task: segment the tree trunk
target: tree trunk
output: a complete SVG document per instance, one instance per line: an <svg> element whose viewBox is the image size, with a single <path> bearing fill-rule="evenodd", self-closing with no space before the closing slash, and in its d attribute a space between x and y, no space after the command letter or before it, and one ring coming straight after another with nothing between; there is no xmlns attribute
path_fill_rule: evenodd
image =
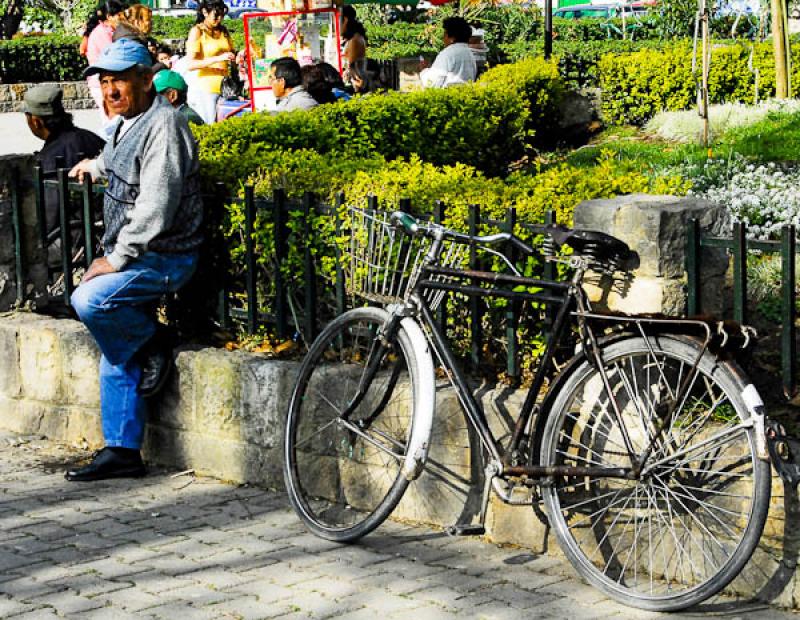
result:
<svg viewBox="0 0 800 620"><path fill-rule="evenodd" d="M785 28L786 20L786 9L785 0L771 0L771 14L774 60L775 60L776 82L776 97L780 99L788 98L789 94L789 89L788 52L786 42L786 32Z"/></svg>
<svg viewBox="0 0 800 620"><path fill-rule="evenodd" d="M5 39L10 39L18 30L23 17L24 7L24 0L6 0L5 9L0 20L0 38Z"/></svg>

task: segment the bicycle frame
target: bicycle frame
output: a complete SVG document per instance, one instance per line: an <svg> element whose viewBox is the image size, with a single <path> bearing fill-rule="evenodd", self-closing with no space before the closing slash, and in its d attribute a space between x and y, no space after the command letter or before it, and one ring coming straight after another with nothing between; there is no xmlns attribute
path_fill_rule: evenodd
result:
<svg viewBox="0 0 800 620"><path fill-rule="evenodd" d="M705 337L698 356L677 392L682 395L697 375L699 362L711 339L711 331L706 323L689 319L669 319L625 317L592 313L581 284L589 262L577 257L572 260L576 269L571 281L567 283L479 271L426 266L413 291L408 310L416 313L424 325L428 338L439 361L445 368L471 425L477 433L483 447L493 464L495 474L501 477L525 477L536 480L557 476L634 479L638 477L676 407L681 403L681 398L673 398L648 446L641 454L636 454L622 418L622 414L604 369L600 344L591 324L592 320L613 321L636 324L642 335L647 335L641 324L674 325L678 323L704 329ZM505 451L490 429L481 407L473 395L466 378L441 331L425 298L425 291L459 292L467 296L496 297L520 301L535 301L555 306L556 311L549 340L514 427L512 436ZM551 369L556 349L572 322L570 315L574 316L581 337L582 355L598 369L615 416L623 432L623 440L631 465L625 468L613 467L540 466L532 463L530 457L525 465L520 462L520 448L526 430L530 427L538 396ZM498 284L522 285L544 289L543 293L529 293L496 288ZM445 276L470 279L471 285L432 280L430 276ZM480 288L479 283L495 285L489 288ZM387 332L395 328L390 323Z"/></svg>

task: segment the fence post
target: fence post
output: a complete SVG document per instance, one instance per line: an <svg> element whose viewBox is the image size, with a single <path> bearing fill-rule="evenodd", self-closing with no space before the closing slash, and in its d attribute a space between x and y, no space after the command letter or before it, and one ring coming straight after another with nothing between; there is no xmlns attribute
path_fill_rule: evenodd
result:
<svg viewBox="0 0 800 620"><path fill-rule="evenodd" d="M507 307L506 316L507 325L506 329L507 345L507 373L513 386L519 385L520 379L520 372L518 356L518 338L517 331L519 310L517 300L510 300ZM517 216L515 207L507 208L505 226L506 231L513 235L516 224ZM511 244L507 244L505 255L513 266L516 260L516 250Z"/></svg>
<svg viewBox="0 0 800 620"><path fill-rule="evenodd" d="M70 227L70 204L68 170L64 168L59 168L57 172L58 186L59 212L61 239L62 266L64 285L64 301L66 306L70 306L70 299L73 291L72 270L72 239Z"/></svg>
<svg viewBox="0 0 800 620"><path fill-rule="evenodd" d="M85 173L84 177L82 191L82 216L84 232L84 246L86 265L88 269L95 257L95 250L93 230L94 217L92 196L93 198L93 192L91 175Z"/></svg>
<svg viewBox="0 0 800 620"><path fill-rule="evenodd" d="M795 325L796 315L796 295L795 291L796 273L795 261L796 243L796 226L791 225L781 228L782 298L781 352L782 362L782 374L784 394L788 398L795 396L796 386L795 366L796 350L796 329Z"/></svg>
<svg viewBox="0 0 800 620"><path fill-rule="evenodd" d="M256 332L258 324L258 306L256 272L255 244L253 236L256 213L255 207L254 188L251 184L244 187L245 234L245 269L247 308L247 334L252 335Z"/></svg>
<svg viewBox="0 0 800 620"><path fill-rule="evenodd" d="M557 273L555 261L547 260L548 257L554 257L556 254L555 242L550 235L545 234L542 246L542 253L544 260L543 275L543 279L551 281L555 281ZM548 304L545 309L544 318L544 334L545 342L548 344L552 335L551 331L555 318L555 314L553 306ZM545 213L544 222L545 226L557 226L556 212L548 209Z"/></svg>
<svg viewBox="0 0 800 620"><path fill-rule="evenodd" d="M733 274L734 296L734 319L741 324L745 324L747 317L746 307L747 293L747 259L746 226L740 222L734 223L733 238Z"/></svg>
<svg viewBox="0 0 800 620"><path fill-rule="evenodd" d="M334 248L336 263L336 281L335 285L336 305L337 316L343 314L346 307L346 286L344 274L344 270L342 266L342 254L339 245L339 239L341 235L341 210L345 203L345 197L343 192L339 192L336 196L334 205L335 213L335 228L336 240L334 244Z"/></svg>
<svg viewBox="0 0 800 620"><path fill-rule="evenodd" d="M445 295L436 312L436 320L439 328L442 333L446 333L447 325L447 304L448 296ZM446 206L444 202L438 199L434 204L434 209L433 213L434 217L434 222L438 224L442 224L445 218Z"/></svg>
<svg viewBox="0 0 800 620"><path fill-rule="evenodd" d="M470 345L470 356L473 367L478 369L481 359L481 350L483 338L482 327L482 319L481 300L475 296L470 296L469 301L470 325L471 342ZM468 220L469 234L475 236L479 234L480 218L480 209L478 205L469 205ZM472 270L479 270L480 266L476 248L474 244L470 244L469 267ZM477 285L477 281L473 279L472 284Z"/></svg>
<svg viewBox="0 0 800 620"><path fill-rule="evenodd" d="M377 196L371 194L367 196L367 209L374 212L378 210L379 204Z"/></svg>
<svg viewBox="0 0 800 620"><path fill-rule="evenodd" d="M44 175L41 165L36 164L33 169L33 177L36 205L36 211L39 231L42 247L46 253L47 247L47 239L48 233L47 228L45 202Z"/></svg>
<svg viewBox="0 0 800 620"><path fill-rule="evenodd" d="M16 305L19 308L24 300L25 293L24 274L24 249L22 237L22 230L20 214L20 201L19 180L15 175L10 182L10 187L12 214L12 224L14 239L15 261L16 295Z"/></svg>
<svg viewBox="0 0 800 620"><path fill-rule="evenodd" d="M286 218L287 212L286 195L283 189L278 188L273 191L274 241L276 263L275 274L275 306L276 330L278 338L283 339L287 337L288 318L287 313L287 293L282 271L282 267L287 256L288 234Z"/></svg>
<svg viewBox="0 0 800 620"><path fill-rule="evenodd" d="M304 269L305 291L305 310L304 315L306 332L305 337L309 345L314 339L316 334L317 314L317 303L316 274L312 244L314 229L311 219L317 212L316 196L310 192L305 192L303 200L304 226Z"/></svg>
<svg viewBox="0 0 800 620"><path fill-rule="evenodd" d="M227 276L230 272L230 256L227 249L227 244L224 243L224 233L219 231L217 240L219 244L211 248L212 256L218 254L219 262L217 274L223 274L218 277L219 286L218 297L218 314L219 324L222 329L227 329L230 325L230 307L227 282ZM212 213L219 214L214 217L213 224L214 230L221 230L221 221L227 196L227 192L224 183L218 181L215 185L214 202L212 209L205 209L206 213Z"/></svg>
<svg viewBox="0 0 800 620"><path fill-rule="evenodd" d="M701 252L701 242L699 222L698 218L690 218L687 222L687 227L686 231L687 237L686 256L687 288L687 312L688 316L695 316L699 314L701 306L700 268Z"/></svg>

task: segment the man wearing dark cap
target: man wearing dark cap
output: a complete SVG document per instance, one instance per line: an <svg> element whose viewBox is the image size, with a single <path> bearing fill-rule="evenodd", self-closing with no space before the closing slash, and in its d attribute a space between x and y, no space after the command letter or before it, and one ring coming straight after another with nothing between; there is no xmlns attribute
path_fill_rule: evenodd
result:
<svg viewBox="0 0 800 620"><path fill-rule="evenodd" d="M96 157L106 144L100 137L90 131L74 126L71 114L65 112L62 102L63 93L60 88L54 85L41 85L28 89L25 94L22 108L29 128L36 137L44 141L44 145L34 158L41 166L45 178L55 178L57 167L71 168L83 157ZM58 225L58 199L56 187L47 187L45 195L45 215L47 232L52 232Z"/></svg>
<svg viewBox="0 0 800 620"><path fill-rule="evenodd" d="M155 74L153 81L154 87L157 93L165 97L176 110L185 116L188 122L196 124L204 124L203 120L196 111L187 104L187 99L188 85L179 73L166 69L164 69Z"/></svg>
<svg viewBox="0 0 800 620"><path fill-rule="evenodd" d="M85 74L98 74L104 101L111 114L121 117L100 157L79 162L69 174L81 180L85 174L109 179L104 200L104 256L92 262L72 297L72 306L92 334L101 352L100 375L101 416L105 445L89 465L66 472L69 481L90 481L116 477L139 477L146 473L140 454L144 434L146 411L144 398L161 388L171 357L158 341L155 307L162 295L181 289L195 271L201 240L202 207L199 188L197 147L186 120L165 99L154 94L151 56L144 45L122 38L109 46Z"/></svg>

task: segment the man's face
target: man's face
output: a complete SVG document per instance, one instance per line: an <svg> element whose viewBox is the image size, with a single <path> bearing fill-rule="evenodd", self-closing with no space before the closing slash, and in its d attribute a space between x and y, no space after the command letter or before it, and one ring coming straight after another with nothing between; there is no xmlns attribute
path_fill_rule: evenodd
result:
<svg viewBox="0 0 800 620"><path fill-rule="evenodd" d="M275 69L274 67L270 69L270 76L269 80L272 88L273 93L276 98L280 98L284 96L286 92L285 83L285 78L275 78Z"/></svg>
<svg viewBox="0 0 800 620"><path fill-rule="evenodd" d="M149 107L151 100L150 92L152 88L152 74L148 72L139 72L135 67L126 71L117 73L105 72L100 72L100 83L103 97L111 115L119 114L125 118L131 118L145 111Z"/></svg>
<svg viewBox="0 0 800 620"><path fill-rule="evenodd" d="M448 31L444 31L443 34L443 42L445 47L450 45L454 43L455 42L455 38L451 36L446 32Z"/></svg>

